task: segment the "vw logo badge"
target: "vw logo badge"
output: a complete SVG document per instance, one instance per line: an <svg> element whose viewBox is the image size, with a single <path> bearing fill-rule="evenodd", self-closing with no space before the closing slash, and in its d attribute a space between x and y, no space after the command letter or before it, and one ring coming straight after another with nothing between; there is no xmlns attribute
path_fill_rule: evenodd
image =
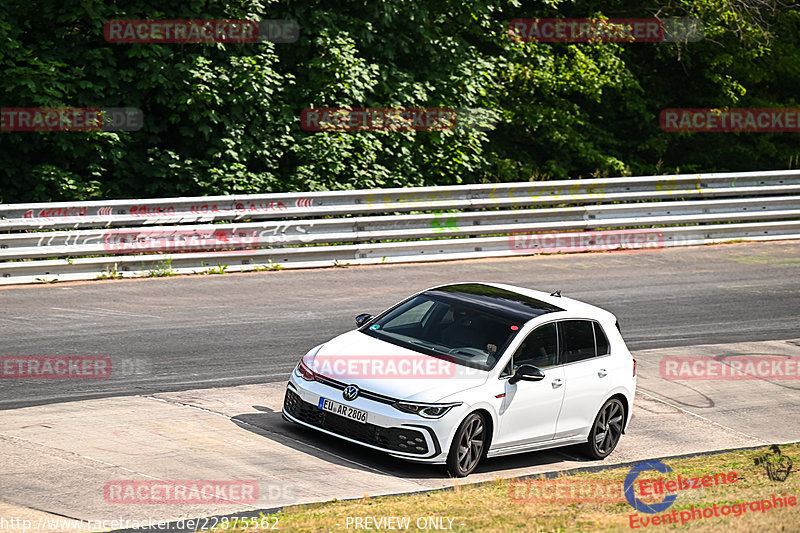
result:
<svg viewBox="0 0 800 533"><path fill-rule="evenodd" d="M359 388L355 385L348 385L343 391L343 395L344 399L348 401L352 401L358 397L359 392Z"/></svg>

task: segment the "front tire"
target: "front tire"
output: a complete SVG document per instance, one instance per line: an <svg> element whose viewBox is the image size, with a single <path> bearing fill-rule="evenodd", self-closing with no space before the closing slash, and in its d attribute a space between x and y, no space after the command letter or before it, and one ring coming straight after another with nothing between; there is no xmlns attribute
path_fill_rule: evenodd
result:
<svg viewBox="0 0 800 533"><path fill-rule="evenodd" d="M462 423L457 431L449 452L446 463L448 472L454 477L465 477L474 471L483 455L487 441L487 425L483 415L476 413L471 413Z"/></svg>
<svg viewBox="0 0 800 533"><path fill-rule="evenodd" d="M625 413L624 408L620 400L612 398L603 405L597 415L591 429L587 442L583 445L582 450L585 455L592 459L601 460L608 456L615 448L619 441L622 434Z"/></svg>

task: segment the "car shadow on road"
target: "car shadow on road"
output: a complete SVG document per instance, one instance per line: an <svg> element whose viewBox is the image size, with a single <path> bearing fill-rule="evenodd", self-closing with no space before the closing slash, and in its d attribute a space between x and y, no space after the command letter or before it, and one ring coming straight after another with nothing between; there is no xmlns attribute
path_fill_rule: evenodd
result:
<svg viewBox="0 0 800 533"><path fill-rule="evenodd" d="M437 477L446 477L445 472L434 465L421 465L406 462L368 448L354 445L350 442L338 439L298 425L283 419L281 412L260 406L252 406L258 413L240 414L231 418L240 428L250 431L294 450L302 452L337 465L361 471L394 477L413 479Z"/></svg>
<svg viewBox="0 0 800 533"><path fill-rule="evenodd" d="M524 476L538 473L571 468L580 468L588 466L600 465L603 461L596 461L585 458L577 450L576 446L567 446L553 449L529 452L483 460L476 469L476 473L494 473L501 477L513 477Z"/></svg>
<svg viewBox="0 0 800 533"><path fill-rule="evenodd" d="M386 454L320 433L285 420L280 412L266 407L253 405L254 412L233 416L232 420L239 427L292 449L346 468L410 480L444 480L450 477L442 465L419 464L392 457ZM595 462L583 459L569 447L489 459L484 459L472 475L463 480L467 482L484 480L475 478L509 477L532 474L557 468L559 463L570 462L569 467L577 466L572 462L591 463ZM512 470L521 472L508 472Z"/></svg>

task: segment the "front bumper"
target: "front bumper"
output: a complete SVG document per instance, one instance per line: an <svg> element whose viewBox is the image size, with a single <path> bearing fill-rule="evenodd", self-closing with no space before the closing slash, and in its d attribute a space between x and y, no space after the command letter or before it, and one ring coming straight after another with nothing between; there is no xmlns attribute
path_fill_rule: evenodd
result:
<svg viewBox="0 0 800 533"><path fill-rule="evenodd" d="M346 404L368 413L367 422L361 423L318 408L320 397L343 403L340 390L323 382L299 380L293 373L287 387L282 414L288 420L341 439L384 452L395 457L417 462L434 463L440 464L445 462L450 439L454 433L460 420L460 408L454 408L439 419L428 419L399 411L386 402L360 397Z"/></svg>

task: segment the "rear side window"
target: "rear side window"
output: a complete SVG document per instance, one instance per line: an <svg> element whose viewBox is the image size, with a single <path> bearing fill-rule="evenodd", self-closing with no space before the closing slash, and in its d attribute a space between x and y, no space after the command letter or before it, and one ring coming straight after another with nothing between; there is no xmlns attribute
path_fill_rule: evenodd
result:
<svg viewBox="0 0 800 533"><path fill-rule="evenodd" d="M595 339L597 351L597 356L607 355L609 352L609 344L606 336L602 328L599 324L595 322L594 324Z"/></svg>
<svg viewBox="0 0 800 533"><path fill-rule="evenodd" d="M561 330L562 348L564 359L564 363L570 363L579 361L594 357L596 353L594 327L592 321L580 320L567 320L560 323Z"/></svg>

